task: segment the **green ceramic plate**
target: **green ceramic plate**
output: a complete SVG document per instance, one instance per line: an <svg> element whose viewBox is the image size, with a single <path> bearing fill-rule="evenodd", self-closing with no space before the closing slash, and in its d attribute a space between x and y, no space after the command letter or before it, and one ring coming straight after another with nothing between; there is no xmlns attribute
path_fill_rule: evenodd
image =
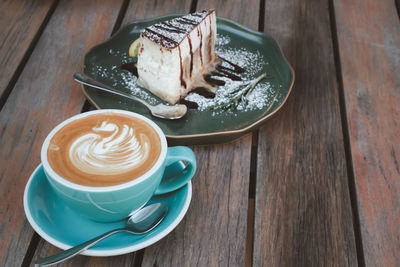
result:
<svg viewBox="0 0 400 267"><path fill-rule="evenodd" d="M254 102L250 107L246 108L231 110L218 109L214 110L190 110L181 120L165 120L152 117L145 107L133 101L88 87L84 85L83 91L89 101L99 109L106 109L111 108L128 110L139 113L153 120L159 125L166 135L170 144L205 144L231 141L260 126L264 121L275 113L285 102L292 88L294 80L294 71L285 58L277 42L269 36L249 29L227 19L217 18L217 33L216 49L218 54L244 67L246 71L242 76L243 81L252 79L266 72L269 78L263 80L256 86L253 99L257 99L260 103ZM151 103L155 104L161 101L146 90L137 86L135 81L136 77L120 68L122 64L135 60L128 57L128 50L131 43L136 39L143 28L158 22L171 19L180 15L169 15L162 17L134 22L123 27L108 40L91 49L84 58L84 73L104 83L146 99Z"/></svg>

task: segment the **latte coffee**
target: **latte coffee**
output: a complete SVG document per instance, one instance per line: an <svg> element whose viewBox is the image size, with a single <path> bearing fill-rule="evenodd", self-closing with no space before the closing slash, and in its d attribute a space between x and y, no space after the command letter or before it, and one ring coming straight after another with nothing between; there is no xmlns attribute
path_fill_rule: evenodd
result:
<svg viewBox="0 0 400 267"><path fill-rule="evenodd" d="M51 139L47 151L47 159L52 169L60 176L73 183L86 186L99 187L110 186L124 183L139 177L148 171L157 161L161 152L161 139L155 129L146 122L138 118L115 112L110 111L86 116L77 119L70 122L57 131Z"/></svg>

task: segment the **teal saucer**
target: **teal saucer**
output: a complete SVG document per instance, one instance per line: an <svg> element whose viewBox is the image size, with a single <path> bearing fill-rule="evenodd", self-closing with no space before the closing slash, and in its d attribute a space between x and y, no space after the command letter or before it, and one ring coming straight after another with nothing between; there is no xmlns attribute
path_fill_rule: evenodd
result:
<svg viewBox="0 0 400 267"><path fill-rule="evenodd" d="M39 165L32 174L26 186L24 194L24 208L27 219L33 228L40 236L53 245L62 249L67 249L113 229L124 227L124 221L109 223L104 223L96 222L81 216L62 202L52 190L45 176L42 165ZM191 181L186 186L176 191L171 193L153 197L149 203L162 202L169 206L169 211L166 217L160 225L150 232L144 235L137 236L125 233L118 233L102 241L83 253L83 255L96 256L108 256L124 254L139 250L151 245L163 238L175 228L183 218L187 211L191 200L192 190Z"/></svg>

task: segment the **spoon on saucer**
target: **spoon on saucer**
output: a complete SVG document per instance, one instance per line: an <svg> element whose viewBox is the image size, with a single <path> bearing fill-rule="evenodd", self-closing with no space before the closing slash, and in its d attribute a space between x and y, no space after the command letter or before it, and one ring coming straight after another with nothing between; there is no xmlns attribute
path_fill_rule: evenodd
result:
<svg viewBox="0 0 400 267"><path fill-rule="evenodd" d="M143 208L131 215L126 219L126 223L124 228L115 229L101 235L81 244L59 253L49 257L43 259L38 261L34 266L46 266L58 263L66 260L88 249L102 240L116 233L121 232L126 232L138 235L147 233L152 230L162 222L166 215L168 211L168 206L159 202L154 204L150 205Z"/></svg>
<svg viewBox="0 0 400 267"><path fill-rule="evenodd" d="M187 112L187 108L184 104L169 105L159 104L154 106L139 98L104 84L82 73L74 73L74 79L79 83L87 85L91 87L121 96L134 100L146 106L150 111L153 116L164 119L168 119L172 120L182 118Z"/></svg>

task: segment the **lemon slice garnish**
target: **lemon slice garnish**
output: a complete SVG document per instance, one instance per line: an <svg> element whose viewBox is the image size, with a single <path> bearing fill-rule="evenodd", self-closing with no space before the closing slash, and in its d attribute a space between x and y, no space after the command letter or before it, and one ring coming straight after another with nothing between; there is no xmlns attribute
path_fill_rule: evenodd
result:
<svg viewBox="0 0 400 267"><path fill-rule="evenodd" d="M138 52L140 45L140 38L137 39L130 45L129 50L129 55L130 57L134 57L138 56Z"/></svg>

